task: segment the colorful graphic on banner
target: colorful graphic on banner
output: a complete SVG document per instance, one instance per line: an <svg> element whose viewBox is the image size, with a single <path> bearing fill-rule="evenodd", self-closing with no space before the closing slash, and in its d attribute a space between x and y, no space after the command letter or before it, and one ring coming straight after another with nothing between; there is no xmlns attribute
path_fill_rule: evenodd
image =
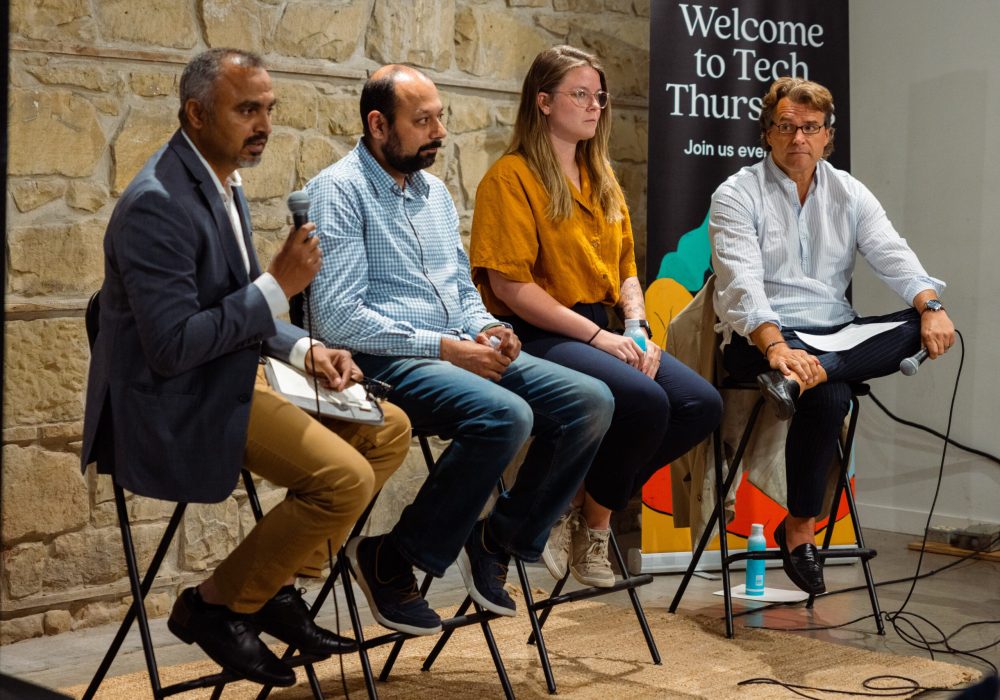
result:
<svg viewBox="0 0 1000 700"><path fill-rule="evenodd" d="M847 0L714 0L710 3L655 0L651 4L647 242L646 309L655 340L665 346L668 323L698 292L711 272L708 215L711 194L728 176L766 156L760 141L759 118L763 96L775 78L791 75L817 81L830 88L835 100L835 150L830 160L837 168L850 169L849 118L848 9ZM673 529L669 467L663 468L643 488L643 553L691 550L688 529ZM782 509L745 480L737 493L737 518L728 530L735 535L748 538L750 522L774 522L785 515ZM852 530L848 519L835 528L835 541Z"/></svg>

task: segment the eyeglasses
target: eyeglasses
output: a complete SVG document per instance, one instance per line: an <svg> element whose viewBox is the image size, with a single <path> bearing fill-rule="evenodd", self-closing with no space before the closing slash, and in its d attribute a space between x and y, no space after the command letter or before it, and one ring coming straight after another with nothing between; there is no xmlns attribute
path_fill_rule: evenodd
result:
<svg viewBox="0 0 1000 700"><path fill-rule="evenodd" d="M773 125L781 135L795 135L800 128L804 135L816 135L826 126L822 124L809 123L799 126L789 123L779 123Z"/></svg>
<svg viewBox="0 0 1000 700"><path fill-rule="evenodd" d="M609 102L610 96L608 92L602 90L592 93L582 88L580 88L570 91L558 91L570 97L579 108L588 108L595 99L600 109L606 108Z"/></svg>

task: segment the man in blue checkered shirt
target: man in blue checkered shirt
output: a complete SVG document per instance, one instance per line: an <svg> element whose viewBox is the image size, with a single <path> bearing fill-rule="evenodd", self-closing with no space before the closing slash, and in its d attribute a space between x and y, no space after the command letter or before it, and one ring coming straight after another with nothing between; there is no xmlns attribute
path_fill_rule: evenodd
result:
<svg viewBox="0 0 1000 700"><path fill-rule="evenodd" d="M487 312L470 278L469 263L460 239L457 213L444 183L422 170L432 164L445 136L442 102L433 83L422 72L392 64L375 72L364 86L360 101L364 135L353 151L309 182L307 190L324 254L322 269L312 283L311 319L315 333L328 344L351 349L365 374L393 385L388 397L408 413L415 430L452 440L433 470L390 534L351 540L347 552L376 619L386 627L413 634L433 634L441 629L440 619L418 593L412 566L439 577L456 558L471 597L497 615L514 615L516 605L504 589L510 555L537 562L552 526L580 485L611 419L614 400L603 382L521 352L517 335ZM514 484L485 519L478 519L500 476L532 433L535 437Z"/></svg>

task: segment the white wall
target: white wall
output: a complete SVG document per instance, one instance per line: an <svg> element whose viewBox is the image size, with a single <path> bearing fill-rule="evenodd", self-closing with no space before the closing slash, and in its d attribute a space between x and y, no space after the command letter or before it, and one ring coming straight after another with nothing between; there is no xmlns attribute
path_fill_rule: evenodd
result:
<svg viewBox="0 0 1000 700"><path fill-rule="evenodd" d="M850 2L852 172L877 195L897 229L910 242L930 274L949 283L942 300L966 341L966 356L951 432L955 440L1000 455L1000 40L1000 1L988 0L945 2L938 0L857 0ZM865 526L909 533L921 532L932 497L941 451L941 440L892 422L871 402L864 403L858 457L859 504ZM949 446L944 480L933 522L960 524L978 521L1000 522L1000 465ZM944 431L951 393L959 363L958 345L943 360L925 364L916 377L893 376L872 382L874 392L897 414ZM899 307L901 302L860 262L855 278L855 305L862 314L884 313Z"/></svg>

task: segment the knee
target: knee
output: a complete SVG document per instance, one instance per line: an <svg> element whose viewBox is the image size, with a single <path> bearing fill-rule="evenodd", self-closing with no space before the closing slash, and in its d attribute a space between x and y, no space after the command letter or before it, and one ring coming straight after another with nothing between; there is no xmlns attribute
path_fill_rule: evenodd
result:
<svg viewBox="0 0 1000 700"><path fill-rule="evenodd" d="M478 410L472 414L466 424L466 428L485 434L489 434L519 445L527 441L533 428L534 416L531 406L522 398L512 392L507 391L491 396L488 402L480 405Z"/></svg>
<svg viewBox="0 0 1000 700"><path fill-rule="evenodd" d="M383 403L384 424L381 432L384 446L389 450L403 458L409 449L411 437L411 422L403 410L391 403Z"/></svg>
<svg viewBox="0 0 1000 700"><path fill-rule="evenodd" d="M319 471L316 475L316 487L311 491L310 499L332 518L336 519L347 513L360 514L370 501L374 493L375 483L375 476L370 464L360 453L354 452Z"/></svg>
<svg viewBox="0 0 1000 700"><path fill-rule="evenodd" d="M815 387L803 393L797 404L796 415L829 422L838 425L843 422L850 408L851 394L850 387L844 382L829 382Z"/></svg>
<svg viewBox="0 0 1000 700"><path fill-rule="evenodd" d="M602 381L589 377L583 377L583 381L579 381L574 385L573 392L574 403L582 407L587 419L588 424L595 430L603 434L611 424L616 408L616 399L609 387Z"/></svg>

